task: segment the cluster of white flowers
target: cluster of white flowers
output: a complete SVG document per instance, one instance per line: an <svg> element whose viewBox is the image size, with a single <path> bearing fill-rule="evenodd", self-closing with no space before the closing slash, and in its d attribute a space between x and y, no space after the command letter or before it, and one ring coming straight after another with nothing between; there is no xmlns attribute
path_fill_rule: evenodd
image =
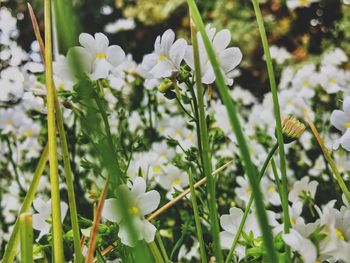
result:
<svg viewBox="0 0 350 263"><path fill-rule="evenodd" d="M154 92L162 81L167 78L184 94L185 85L176 79L184 65L193 75L194 61L192 48L183 37L176 40L174 31L169 29L156 38L153 52L144 56L141 63L135 62L130 54L126 55L119 45L110 45L108 38L102 33L91 35L83 32L79 37L80 46L71 48L65 56L56 56L54 64L54 81L58 91L71 93L79 77L71 65L80 62L81 71L94 81L106 80L112 90L105 89L104 96L108 104L108 119L112 132L118 132L120 122L117 110L118 100L114 92L119 91L126 99L131 93L131 83L140 78L145 88L142 92L153 93L157 102L157 112L151 111L147 117L138 109L125 109L128 124L127 129L133 137L144 136L148 124L161 135L147 150L133 152L127 172L130 181L117 189L130 203L129 211L137 231L137 240L154 241L156 227L144 218L158 208L161 197L153 188L162 189L166 198L171 200L177 192L189 187L187 168L181 167L176 161L185 162L184 153L198 146L194 122L179 112L179 106L176 101L166 99L162 93ZM0 108L0 133L9 138L11 149L4 143L0 142L0 161L2 166L10 158L21 168L27 162L39 156L42 146L38 143L42 129L40 121L45 114L45 86L38 77L44 70L40 57L38 43L34 41L28 54L15 43L17 35L16 22L7 8L0 8L0 38L1 52L0 103L6 105ZM309 156L308 151L313 149L311 132L306 132L300 139L301 143L286 146L287 153L296 152L296 162L304 167L303 174L288 168L291 232L283 235L283 240L307 262L313 263L317 260L349 260L350 242L349 226L350 208L347 204L335 206L335 201L330 201L326 206L317 205L315 199L318 185L329 178L326 164L320 153L314 158ZM342 98L343 108L330 113L323 109L319 110L342 135L338 139L333 131L326 132L326 144L350 151L350 71L341 67L349 59L339 47L323 53L321 61L306 61L303 65L293 66L292 56L284 47L271 46L272 59L278 64L287 66L281 72L278 92L282 114L303 117L304 109L316 109L320 100L329 101L336 95ZM275 132L271 93L266 93L261 101L244 87L234 86L234 78L240 74L237 68L242 59L242 52L236 47L230 47L231 33L226 29L218 31L208 25L206 29L212 44L227 85L232 87L231 96L242 111L241 121L249 141L249 149L252 161L258 167L262 166L268 151L262 144L259 136L263 133L269 142L273 140ZM220 176L225 179L232 179L232 172L237 175L233 181L236 185L234 200L239 207L232 207L227 215L222 215L220 219L222 228L221 237L223 249L230 249L243 215L242 207L246 206L252 190L239 168L237 142L230 125L225 107L216 94L212 96L207 91L205 102L212 122L209 130L220 130L224 138L219 145L213 142L213 165L225 160L234 160L233 164ZM19 168L20 177L15 180L8 180L0 204L7 225L13 222L21 203L21 191L28 189L32 174ZM283 226L280 214L274 211L282 205L270 166L266 175L261 181L270 223L276 236L282 232ZM118 199L107 198L102 215L106 222L118 224L118 236L124 245L133 246L136 241L130 239L126 220L122 215ZM38 239L50 232L51 201L44 202L41 195L33 204L36 212L33 216L34 229L39 230ZM198 34L202 82L207 87L214 86L215 76L204 46L202 36ZM178 254L178 260L199 260L199 242L191 236L194 242L191 248L182 245ZM345 176L350 170L350 160L346 151L334 151L333 156L340 172ZM104 29L108 33L115 33L121 30L132 30L135 26L134 20L118 20ZM261 236L253 209L247 219L244 231L255 239ZM289 9L310 6L316 0L302 1L288 0ZM319 216L313 223L305 222L303 211L309 209ZM71 128L74 114L62 106L66 124ZM246 248L239 242L235 251L241 260L247 253ZM320 229L326 238L317 243L310 236ZM100 178L90 172L89 177L99 188L102 184ZM144 109L151 104L149 94L139 103ZM39 189L44 190L49 188L48 178L44 176ZM67 204L61 203L62 221L67 211ZM165 137L178 141L177 146L167 144ZM2 233L0 228L0 243L8 238L8 233ZM7 165L9 171L15 175L14 167ZM83 157L88 160L94 158L88 153ZM182 105L190 112L190 105ZM312 117L317 118L316 113L311 112ZM72 160L80 164L80 158Z"/></svg>

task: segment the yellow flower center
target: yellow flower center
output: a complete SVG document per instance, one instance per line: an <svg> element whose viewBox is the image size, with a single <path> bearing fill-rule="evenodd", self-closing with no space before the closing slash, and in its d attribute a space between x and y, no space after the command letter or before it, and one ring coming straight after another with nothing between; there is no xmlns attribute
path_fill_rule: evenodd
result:
<svg viewBox="0 0 350 263"><path fill-rule="evenodd" d="M58 86L59 91L60 90L64 90L64 84L61 82Z"/></svg>
<svg viewBox="0 0 350 263"><path fill-rule="evenodd" d="M295 218L291 218L291 224L294 225L295 225L296 221Z"/></svg>
<svg viewBox="0 0 350 263"><path fill-rule="evenodd" d="M129 210L130 214L135 215L137 215L139 212L139 208L134 206L135 207L131 207Z"/></svg>
<svg viewBox="0 0 350 263"><path fill-rule="evenodd" d="M162 170L160 164L159 166L158 164L153 167L153 172L157 174L161 173Z"/></svg>
<svg viewBox="0 0 350 263"><path fill-rule="evenodd" d="M160 53L158 61L159 59L160 62L165 61L168 59L166 55L164 53Z"/></svg>
<svg viewBox="0 0 350 263"><path fill-rule="evenodd" d="M97 53L96 55L96 59L104 59L108 56L106 54L102 53Z"/></svg>
<svg viewBox="0 0 350 263"><path fill-rule="evenodd" d="M5 119L5 125L10 126L14 125L13 124L13 123L11 119L7 119L6 121Z"/></svg>
<svg viewBox="0 0 350 263"><path fill-rule="evenodd" d="M269 194L270 193L274 193L275 192L275 188L272 186L271 185L268 189Z"/></svg>
<svg viewBox="0 0 350 263"><path fill-rule="evenodd" d="M342 232L340 232L342 231L338 229L338 228L335 229L337 237L341 240L345 240L345 238Z"/></svg>
<svg viewBox="0 0 350 263"><path fill-rule="evenodd" d="M307 6L310 2L310 0L299 0L299 4L302 6Z"/></svg>
<svg viewBox="0 0 350 263"><path fill-rule="evenodd" d="M329 84L336 84L337 83L336 79L329 79L328 83L329 81Z"/></svg>
<svg viewBox="0 0 350 263"><path fill-rule="evenodd" d="M177 178L173 180L172 183L173 186L179 186L180 184L180 180Z"/></svg>
<svg viewBox="0 0 350 263"><path fill-rule="evenodd" d="M24 134L25 137L30 137L32 134L32 130L29 129L25 131Z"/></svg>
<svg viewBox="0 0 350 263"><path fill-rule="evenodd" d="M345 126L348 128L350 128L350 122L345 123Z"/></svg>
<svg viewBox="0 0 350 263"><path fill-rule="evenodd" d="M302 84L302 88L303 86L304 88L309 86L309 82L308 81L304 81Z"/></svg>

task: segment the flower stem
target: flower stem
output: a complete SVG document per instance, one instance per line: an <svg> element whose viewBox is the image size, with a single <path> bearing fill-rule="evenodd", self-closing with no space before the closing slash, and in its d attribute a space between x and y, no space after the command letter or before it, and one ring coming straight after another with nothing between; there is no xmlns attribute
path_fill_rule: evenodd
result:
<svg viewBox="0 0 350 263"><path fill-rule="evenodd" d="M157 231L156 234L156 239L159 245L160 249L161 252L164 259L166 263L170 262L169 258L168 257L167 252L165 248L161 237L159 233L159 231Z"/></svg>
<svg viewBox="0 0 350 263"><path fill-rule="evenodd" d="M200 251L201 259L202 263L206 263L207 261L205 249L205 243L204 243L202 230L200 218L198 208L196 197L196 191L194 187L192 171L191 168L190 168L188 172L189 177L189 181L191 193L191 198L196 227L197 232L197 236L200 246Z"/></svg>
<svg viewBox="0 0 350 263"><path fill-rule="evenodd" d="M46 145L42 153L37 166L34 173L30 186L24 199L21 207L19 211L19 215L23 213L28 212L34 199L36 191L38 187L42 173L43 174L48 158L48 145ZM14 262L14 260L17 250L19 239L19 218L18 216L15 223L9 240L3 257L2 262Z"/></svg>
<svg viewBox="0 0 350 263"><path fill-rule="evenodd" d="M304 112L307 122L311 128L312 131L317 141L320 146L324 156L328 163L338 183L338 184L342 191L348 203L350 203L350 193L334 161L331 156L320 135L306 110Z"/></svg>
<svg viewBox="0 0 350 263"><path fill-rule="evenodd" d="M70 212L71 222L73 234L73 238L75 257L77 263L82 263L83 261L82 253L80 243L80 231L78 221L77 207L76 204L74 188L73 180L73 176L71 168L69 153L66 135L64 126L64 122L62 113L57 96L56 92L54 89L55 101L55 105L57 121L58 131L60 138L61 147L62 151L64 168L65 175L68 195L68 200Z"/></svg>
<svg viewBox="0 0 350 263"><path fill-rule="evenodd" d="M154 257L156 263L164 263L164 261L160 252L155 242L154 241L148 244L148 245Z"/></svg>
<svg viewBox="0 0 350 263"><path fill-rule="evenodd" d="M80 243L80 232L78 222L77 210L76 205L74 189L73 178L70 161L67 140L64 126L64 122L62 112L59 103L57 95L56 89L54 86L55 113L56 113L58 132L60 137L60 141L62 150L64 169L66 180L68 195L68 200L69 204L73 236L74 247L76 262L79 263L83 262L83 261ZM34 30L36 37L40 47L40 52L42 56L43 62L45 62L45 46L43 42L34 12L30 4L28 2L28 7Z"/></svg>
<svg viewBox="0 0 350 263"><path fill-rule="evenodd" d="M212 236L213 236L215 256L217 263L223 262L222 250L220 245L219 230L218 216L216 202L216 198L215 183L214 179L212 175L212 171L211 156L209 148L209 140L204 102L204 99L200 63L199 50L197 36L197 31L194 23L193 23L191 17L191 39L193 48L195 71L195 75L197 91L198 107L199 126L200 134L200 139L202 147L202 164L205 176L207 177L207 195L209 207L209 211L211 227Z"/></svg>
<svg viewBox="0 0 350 263"><path fill-rule="evenodd" d="M207 34L200 14L194 0L186 0L190 8L193 19L198 29L201 34L206 51L216 77L216 84L224 104L227 110L231 125L235 134L243 163L244 164L246 173L249 179L250 184L254 193L257 215L264 242L267 252L269 262L278 262L276 252L274 248L272 231L269 226L267 214L264 206L263 197L258 183L257 172L251 161L249 150L240 122L236 106L229 93L228 87L226 86L224 78L214 50L211 42Z"/></svg>
<svg viewBox="0 0 350 263"><path fill-rule="evenodd" d="M48 125L49 157L50 175L51 189L52 211L53 241L53 256L55 262L64 262L63 246L62 227L61 221L60 200L58 166L57 154L56 131L55 104L54 96L55 97L53 78L52 61L52 41L51 37L52 33L51 16L51 0L44 0L45 40L45 75L47 94L47 105Z"/></svg>
<svg viewBox="0 0 350 263"><path fill-rule="evenodd" d="M233 254L240 237L244 227L247 218L249 214L252 203L254 199L254 193L252 193L246 206L243 216L231 247L228 255L226 259L225 263L230 263L232 260ZM278 143L276 143L272 148L268 154L260 171L259 176L259 184L266 170L269 163L272 158L278 147Z"/></svg>
<svg viewBox="0 0 350 263"><path fill-rule="evenodd" d="M283 212L284 232L288 233L291 226L289 214L288 203L288 184L286 168L286 160L282 130L281 117L275 77L271 57L266 32L264 25L263 19L259 5L258 0L252 0L255 14L263 47L264 52L266 61L267 68L272 96L273 102L276 127L277 141L279 145L280 168L281 172L281 180L282 184L281 191L282 189L281 198L282 208ZM288 245L285 259L289 262L290 260L290 255Z"/></svg>
<svg viewBox="0 0 350 263"><path fill-rule="evenodd" d="M21 262L24 263L33 263L33 236L32 219L32 215L29 213L24 213L19 216L20 225L20 231L21 251Z"/></svg>

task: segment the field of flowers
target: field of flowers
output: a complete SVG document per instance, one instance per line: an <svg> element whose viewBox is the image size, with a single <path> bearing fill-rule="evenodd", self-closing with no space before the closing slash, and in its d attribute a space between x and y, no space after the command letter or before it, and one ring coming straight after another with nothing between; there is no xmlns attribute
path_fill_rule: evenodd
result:
<svg viewBox="0 0 350 263"><path fill-rule="evenodd" d="M350 262L350 0L221 0L205 1L183 0L108 0L98 1L76 0L31 0L28 4L20 0L4 0L0 6L0 259L2 263L62 262L91 263L115 262L158 263L183 262L254 262L287 263Z"/></svg>

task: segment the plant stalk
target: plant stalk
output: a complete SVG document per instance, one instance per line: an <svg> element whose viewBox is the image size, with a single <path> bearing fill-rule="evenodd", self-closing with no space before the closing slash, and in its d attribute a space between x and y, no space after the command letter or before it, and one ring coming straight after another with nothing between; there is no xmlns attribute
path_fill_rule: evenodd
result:
<svg viewBox="0 0 350 263"><path fill-rule="evenodd" d="M289 214L288 203L288 184L286 168L286 159L285 154L283 137L282 130L281 117L277 89L273 67L270 52L269 46L265 29L263 19L259 5L258 0L252 0L255 14L263 47L266 62L270 85L273 101L274 111L276 126L277 139L279 146L280 165L281 173L281 177L283 193L281 194L282 198L283 217L284 225L284 232L288 233L291 226Z"/></svg>
<svg viewBox="0 0 350 263"><path fill-rule="evenodd" d="M20 228L21 258L21 262L24 263L33 263L33 236L32 219L32 215L29 213L24 213L19 216L20 223Z"/></svg>
<svg viewBox="0 0 350 263"><path fill-rule="evenodd" d="M207 34L200 14L194 0L186 0L190 8L193 19L202 37L203 42L216 77L216 84L224 104L227 110L231 125L236 136L242 160L254 194L256 207L256 211L265 246L266 248L269 262L278 262L277 255L274 248L273 237L271 229L269 226L268 219L263 200L263 196L258 183L257 172L251 161L249 150L240 122L235 104L230 95L223 76L217 57L210 40Z"/></svg>
<svg viewBox="0 0 350 263"><path fill-rule="evenodd" d="M211 154L209 148L209 141L208 130L206 120L206 116L204 102L204 95L202 83L202 79L200 65L200 60L196 26L192 20L192 15L191 18L191 38L194 56L195 76L197 91L198 106L199 128L199 132L202 149L202 164L205 175L207 179L207 195L209 207L209 211L212 235L214 243L215 258L218 263L223 262L222 250L221 249L219 233L220 232L218 220L218 215L216 203L216 197L215 182L212 173Z"/></svg>
<svg viewBox="0 0 350 263"><path fill-rule="evenodd" d="M35 197L35 194L37 189L48 159L48 145L46 145L42 153L37 166L34 173L33 178L23 202L18 214L20 215L26 212L28 212L30 208ZM13 262L16 255L17 250L19 241L19 226L20 224L18 216L15 223L2 260L3 263L8 262Z"/></svg>
<svg viewBox="0 0 350 263"><path fill-rule="evenodd" d="M51 8L51 0L44 0L44 5L45 38L45 75L47 94L47 104L48 126L49 159L51 189L52 211L53 244L53 257L55 262L64 262L62 228L61 220L60 201L59 182L57 153L56 130L55 105L55 95L53 79L52 58L52 39Z"/></svg>
<svg viewBox="0 0 350 263"><path fill-rule="evenodd" d="M189 177L189 181L191 193L191 198L193 209L194 216L195 220L197 236L199 242L200 248L200 254L202 263L206 263L207 261L206 253L205 250L205 246L201 224L198 207L196 197L196 191L194 187L192 171L191 168L190 168L188 172Z"/></svg>
<svg viewBox="0 0 350 263"><path fill-rule="evenodd" d="M249 214L251 206L253 202L254 198L254 193L252 193L246 206L243 216L231 247L228 255L225 261L225 263L230 263L232 260L233 254L242 232L245 225L246 220ZM259 176L259 184L267 168L269 163L276 151L278 147L278 143L276 143L270 151L267 156L260 171Z"/></svg>

